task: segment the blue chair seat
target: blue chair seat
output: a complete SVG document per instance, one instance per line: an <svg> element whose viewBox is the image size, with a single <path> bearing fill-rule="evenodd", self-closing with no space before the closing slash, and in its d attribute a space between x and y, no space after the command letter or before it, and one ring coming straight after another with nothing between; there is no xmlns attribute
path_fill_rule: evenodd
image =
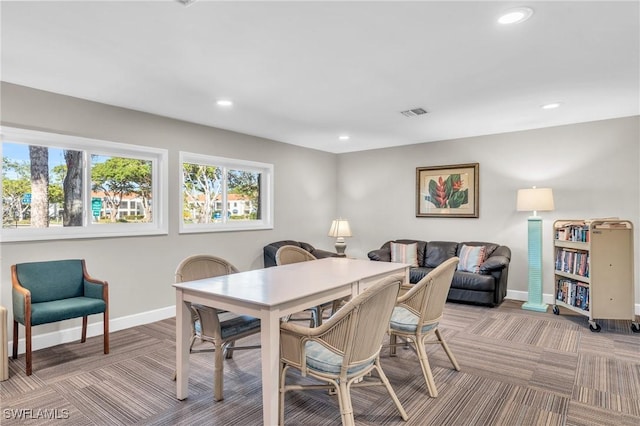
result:
<svg viewBox="0 0 640 426"><path fill-rule="evenodd" d="M237 315L239 316L234 316L225 320L221 321L220 326L221 337L226 340L231 337L242 334L251 330L260 329L260 319L246 315ZM195 323L196 334L200 335L202 333L200 321L198 319Z"/></svg>
<svg viewBox="0 0 640 426"><path fill-rule="evenodd" d="M307 368L321 372L339 374L341 368L343 357L328 349L320 343L313 341L309 341L305 343L306 358ZM373 360L351 368L347 372L348 375L354 374L372 365L374 362Z"/></svg>
<svg viewBox="0 0 640 426"><path fill-rule="evenodd" d="M85 297L76 297L72 298L36 303L32 303L31 308L31 325L33 326L75 318L101 313L105 312L106 304L103 300Z"/></svg>
<svg viewBox="0 0 640 426"><path fill-rule="evenodd" d="M390 324L391 329L403 332L415 333L419 318L407 309L403 307L395 307L391 317ZM438 323L422 326L422 332L423 334L432 329L437 328Z"/></svg>

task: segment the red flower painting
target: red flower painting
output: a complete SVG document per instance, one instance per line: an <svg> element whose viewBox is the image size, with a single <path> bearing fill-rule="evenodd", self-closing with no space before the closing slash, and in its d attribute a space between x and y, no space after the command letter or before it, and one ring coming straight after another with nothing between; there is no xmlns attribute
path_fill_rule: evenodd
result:
<svg viewBox="0 0 640 426"><path fill-rule="evenodd" d="M468 203L468 189L462 190L464 182L460 174L451 174L449 175L442 175L435 179L430 179L428 185L429 194L425 196L425 200L431 203L437 208L459 208L463 205Z"/></svg>

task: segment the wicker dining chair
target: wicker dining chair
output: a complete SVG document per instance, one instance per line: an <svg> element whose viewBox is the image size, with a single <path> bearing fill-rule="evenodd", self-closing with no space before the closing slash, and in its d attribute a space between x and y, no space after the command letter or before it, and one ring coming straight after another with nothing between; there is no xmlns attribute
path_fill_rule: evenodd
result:
<svg viewBox="0 0 640 426"><path fill-rule="evenodd" d="M214 365L214 398L217 402L223 399L223 382L224 378L223 365L223 360L231 358L234 350L252 349L259 348L259 345L247 346L235 346L236 340L258 333L260 329L260 319L251 316L240 315L210 307L191 303L192 317L192 334L189 347L189 352L194 352L193 347L196 340L213 343L215 356ZM178 266L175 273L175 282L183 282L237 273L238 271L231 263L219 257L203 254L186 257ZM176 379L175 371L172 379Z"/></svg>
<svg viewBox="0 0 640 426"><path fill-rule="evenodd" d="M453 276L460 258L454 257L444 262L434 269L399 298L390 320L390 355L395 357L397 344L397 337L403 338L406 342L410 342L418 357L428 390L431 397L437 397L438 393L425 349L425 344L440 344L444 350L456 371L460 371L460 367L438 328L439 322L442 317L447 296ZM435 334L436 339L426 340L431 334Z"/></svg>
<svg viewBox="0 0 640 426"><path fill-rule="evenodd" d="M308 251L296 246L292 245L284 245L279 248L276 253L276 265L282 265L301 262L314 260L318 259Z"/></svg>
<svg viewBox="0 0 640 426"><path fill-rule="evenodd" d="M307 251L299 247L291 245L284 245L279 248L276 253L276 265L283 265L308 261L317 260L317 258ZM316 327L322 324L324 313L333 309L337 302L328 302L307 309L305 309L311 313L310 325Z"/></svg>
<svg viewBox="0 0 640 426"><path fill-rule="evenodd" d="M400 278L388 277L375 284L348 302L322 325L315 328L308 328L289 322L281 323L281 362L280 383L279 424L284 425L284 411L285 393L292 390L331 389L337 393L343 426L354 426L354 416L350 393L352 387L384 385L404 421L408 419L407 415L381 367L379 356L384 336L388 329L390 317L396 301L401 282ZM299 370L302 376L310 376L327 384L286 384L286 375L290 367ZM371 374L375 370L378 377Z"/></svg>

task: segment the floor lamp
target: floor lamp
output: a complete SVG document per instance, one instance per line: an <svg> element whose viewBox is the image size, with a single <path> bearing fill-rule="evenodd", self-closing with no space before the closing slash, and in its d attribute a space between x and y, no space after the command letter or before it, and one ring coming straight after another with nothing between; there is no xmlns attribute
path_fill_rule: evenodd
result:
<svg viewBox="0 0 640 426"><path fill-rule="evenodd" d="M542 218L536 215L538 211L552 211L554 207L552 188L538 188L534 187L529 189L519 189L517 195L517 211L532 211L533 215L528 218L528 301L522 305L522 309L531 310L541 312L546 312L547 308L547 304L543 303L542 282Z"/></svg>

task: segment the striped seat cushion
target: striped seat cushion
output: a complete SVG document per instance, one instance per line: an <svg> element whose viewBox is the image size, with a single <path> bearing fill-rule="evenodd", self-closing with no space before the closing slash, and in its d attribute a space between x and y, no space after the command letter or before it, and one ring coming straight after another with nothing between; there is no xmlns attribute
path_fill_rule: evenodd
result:
<svg viewBox="0 0 640 426"><path fill-rule="evenodd" d="M405 308L403 307L395 307L391 317L390 323L390 327L392 330L396 330L404 332L415 332L417 328L418 316L417 316ZM437 327L438 323L422 326L422 333L426 333L428 331Z"/></svg>
<svg viewBox="0 0 640 426"><path fill-rule="evenodd" d="M309 341L305 343L306 362L309 369L318 371L319 372L339 374L342 365L343 357L331 351L319 343L314 341ZM354 374L364 369L373 364L373 360L354 367L353 367L348 370L348 375Z"/></svg>
<svg viewBox="0 0 640 426"><path fill-rule="evenodd" d="M245 315L240 315L236 316L233 316L228 319L221 321L221 335L223 339L227 339L235 335L238 335L251 330L260 328L260 320L254 317ZM199 320L195 322L195 329L197 334L202 334L200 321Z"/></svg>

